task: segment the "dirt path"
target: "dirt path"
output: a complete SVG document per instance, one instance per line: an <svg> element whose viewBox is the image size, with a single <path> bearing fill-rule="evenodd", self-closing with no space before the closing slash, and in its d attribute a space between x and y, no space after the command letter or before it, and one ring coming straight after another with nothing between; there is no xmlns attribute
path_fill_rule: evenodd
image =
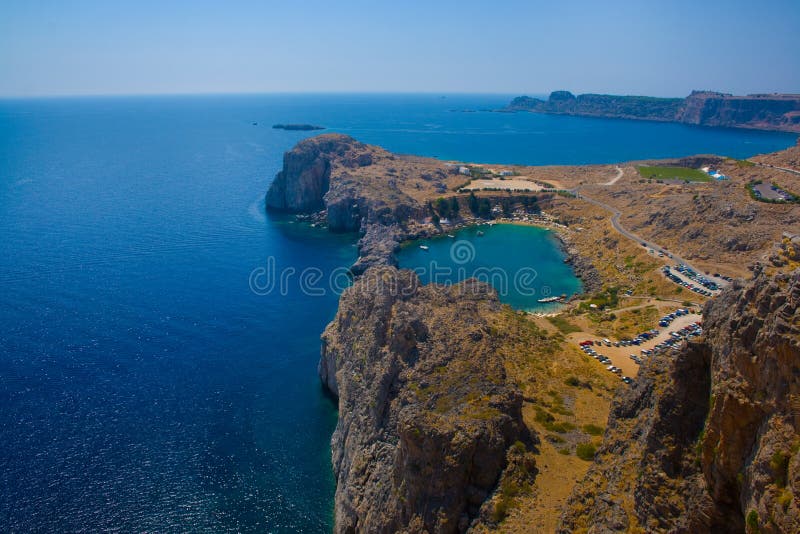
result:
<svg viewBox="0 0 800 534"><path fill-rule="evenodd" d="M601 184L599 185L609 186L613 185L624 175L624 171L621 167L617 166L616 168L617 172L617 175L613 178L607 182Z"/></svg>

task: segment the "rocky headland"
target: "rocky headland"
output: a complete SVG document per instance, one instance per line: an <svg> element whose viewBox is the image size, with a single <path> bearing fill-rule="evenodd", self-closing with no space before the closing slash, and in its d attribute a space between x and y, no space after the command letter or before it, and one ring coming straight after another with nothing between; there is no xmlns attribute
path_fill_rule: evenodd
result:
<svg viewBox="0 0 800 534"><path fill-rule="evenodd" d="M553 91L547 100L523 96L515 98L506 109L513 111L528 111L602 117L678 122L687 124L800 132L800 95L782 94L760 94L740 96L708 91L693 91L687 98L667 98L594 94L575 95L567 91Z"/></svg>
<svg viewBox="0 0 800 534"><path fill-rule="evenodd" d="M336 318L323 333L319 374L326 387L338 397L340 418L332 439L333 467L338 482L335 501L336 532L464 532L476 519L506 466L507 451L515 442L523 453L530 438L522 421L522 393L507 380L502 358L496 353L503 336L492 326L491 315L500 311L500 305L489 286L466 282L452 287L422 286L413 272L375 266L343 294Z"/></svg>
<svg viewBox="0 0 800 534"><path fill-rule="evenodd" d="M454 193L466 181L455 166L430 158L395 155L375 146L367 145L341 134L324 134L301 141L284 156L283 168L277 175L266 195L267 210L301 214L335 232L360 232L359 258L352 267L353 274L359 275L374 265L396 265L395 253L403 241L440 233L442 228L431 221L439 216L435 203L439 198L452 197L457 205L456 211L464 215L455 217L450 228L487 220L470 212L468 195ZM480 193L485 202L500 201L516 206L523 201L528 202L527 209L534 210L554 196L550 192L532 198L527 195L517 197L488 193ZM576 259L577 263L590 281L590 261Z"/></svg>

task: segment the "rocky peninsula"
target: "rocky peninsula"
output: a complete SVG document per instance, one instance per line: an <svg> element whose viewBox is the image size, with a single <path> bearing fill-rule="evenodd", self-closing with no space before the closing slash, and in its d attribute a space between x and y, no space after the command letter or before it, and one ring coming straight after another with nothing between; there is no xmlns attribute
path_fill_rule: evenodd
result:
<svg viewBox="0 0 800 534"><path fill-rule="evenodd" d="M776 249L782 229L798 226L798 207L755 203L737 180L774 169L714 159L732 178L730 187L649 184L629 165L621 166L613 181L614 166L512 168L508 171L541 187L533 202L527 192L496 190L465 192L463 165L394 154L341 135L322 135L302 141L289 152L266 197L267 209L294 213L337 231L359 231L359 258L353 266L354 284L342 295L337 315L323 332L319 374L323 384L337 400L340 417L332 439L333 469L336 477L335 532L617 532L773 532L796 532L800 515L798 416L800 257L790 236ZM580 187L581 195L595 195L642 224L638 231L651 236L648 214L682 210L681 227L703 224L706 232L745 232L751 222L765 234L746 248L730 247L730 266L752 264L754 280L735 283L705 306L705 334L646 361L631 388L579 349L568 333L579 323L603 330L631 318L647 326L646 314L633 315L639 301L613 304L620 290L679 301L682 289L662 278L658 260L644 248L616 232L606 209L568 192ZM580 269L593 273L585 308L577 302L558 320L533 317L502 306L492 288L473 279L451 287L421 285L414 273L396 268L395 252L403 240L443 232L442 218L454 218L449 224L480 222L487 204L493 213L526 214L557 229ZM730 218L725 205L708 212L695 206L700 190L708 205L738 197L750 220ZM471 173L501 177L501 172L470 163ZM791 161L797 147L769 161ZM606 311L592 311L587 302L601 302ZM678 238L675 251L688 245Z"/></svg>
<svg viewBox="0 0 800 534"><path fill-rule="evenodd" d="M506 109L513 111L526 111L600 117L662 121L707 126L718 126L794 132L800 132L800 95L786 94L759 94L740 96L709 91L693 91L687 98L664 98L641 96L628 96L593 94L574 95L568 91L553 91L547 100L523 96L515 98Z"/></svg>

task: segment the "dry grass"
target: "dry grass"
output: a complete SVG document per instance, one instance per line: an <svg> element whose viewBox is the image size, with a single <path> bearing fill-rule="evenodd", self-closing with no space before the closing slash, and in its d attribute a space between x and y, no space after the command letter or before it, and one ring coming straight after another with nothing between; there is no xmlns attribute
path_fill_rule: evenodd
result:
<svg viewBox="0 0 800 534"><path fill-rule="evenodd" d="M595 362L565 342L562 334L550 323L550 328L541 328L542 318L528 317L505 308L492 319L498 329L509 334L510 343L501 348L509 378L518 384L524 395L523 416L525 424L541 439L534 452L538 473L530 492L515 496L504 520L499 527L499 532L553 532L561 510L576 482L584 476L590 464L575 455L577 444L588 442L599 445L601 437L596 435L595 427L605 427L611 399L619 381L597 367Z"/></svg>

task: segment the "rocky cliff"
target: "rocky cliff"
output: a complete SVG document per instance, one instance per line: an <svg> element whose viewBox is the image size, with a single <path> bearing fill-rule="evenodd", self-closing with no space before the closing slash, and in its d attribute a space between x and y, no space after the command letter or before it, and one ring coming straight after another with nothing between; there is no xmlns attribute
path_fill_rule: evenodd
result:
<svg viewBox="0 0 800 534"><path fill-rule="evenodd" d="M653 358L642 367L635 386L622 394L613 408L604 442L585 480L577 486L564 513L559 532L683 532L687 533L746 532L791 533L800 531L800 314L800 270L770 278L762 273L746 284L740 282L706 305L704 312L705 337L676 354L664 354Z"/></svg>
<svg viewBox="0 0 800 534"><path fill-rule="evenodd" d="M507 109L514 110L618 118L665 121L710 126L718 126L800 132L800 95L789 95L779 94L738 96L706 91L695 91L686 98L667 98L589 94L575 95L567 91L554 91L546 101L525 96L514 98Z"/></svg>
<svg viewBox="0 0 800 534"><path fill-rule="evenodd" d="M319 373L324 384L338 399L340 417L332 441L333 462L337 483L335 505L336 533L425 532L464 532L475 522L504 470L509 449L518 440L528 441L521 415L522 397L518 389L507 382L503 362L495 352L501 336L486 317L500 307L489 285L464 283L452 287L422 286L414 273L387 267L373 267L343 294L335 320L324 331Z"/></svg>
<svg viewBox="0 0 800 534"><path fill-rule="evenodd" d="M444 164L431 160L419 163L398 157L378 147L363 144L347 136L338 134L326 134L309 138L300 142L284 156L283 167L269 188L266 198L267 209L297 213L311 213L325 210L324 219L332 231L365 231L368 224L391 225L425 217L428 213L424 203L404 191L411 188L407 182L418 181L434 186L437 179L446 181L450 176ZM447 186L442 182L441 187L445 191Z"/></svg>

